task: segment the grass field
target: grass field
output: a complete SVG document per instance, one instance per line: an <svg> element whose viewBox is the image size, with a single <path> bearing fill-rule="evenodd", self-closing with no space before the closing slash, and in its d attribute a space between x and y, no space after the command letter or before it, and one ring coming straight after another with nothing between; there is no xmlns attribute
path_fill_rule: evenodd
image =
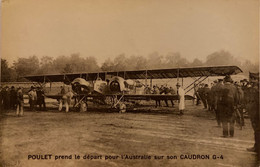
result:
<svg viewBox="0 0 260 167"><path fill-rule="evenodd" d="M195 106L189 103L184 115L180 117L176 108L160 108L144 107L121 114L114 112L109 112L104 108L96 109L92 105L89 111L85 113L71 112L67 113L63 112L58 112L56 108L51 108L47 111L35 112L25 110L25 115L22 117L15 117L15 111L2 111L0 128L1 132L0 158L2 166L42 167L49 166L57 167L70 166L89 166L93 167L108 166L116 167L119 166L155 166L229 166L255 166L255 154L246 151L246 148L253 146L253 131L247 118L245 129L239 130L236 126L234 138L221 138L222 133L222 129L217 127L214 114L205 110L200 106ZM209 155L210 159L182 159L187 155L198 155L201 157L205 155ZM129 156L135 155L140 156L144 155L152 157L149 159L126 159L126 155ZM38 155L42 158L46 158L48 154L52 154L51 159L32 160ZM75 155L79 155L81 159L75 159ZM100 159L88 159L87 155L90 157ZM71 155L71 159L61 159L64 158L70 158Z"/></svg>

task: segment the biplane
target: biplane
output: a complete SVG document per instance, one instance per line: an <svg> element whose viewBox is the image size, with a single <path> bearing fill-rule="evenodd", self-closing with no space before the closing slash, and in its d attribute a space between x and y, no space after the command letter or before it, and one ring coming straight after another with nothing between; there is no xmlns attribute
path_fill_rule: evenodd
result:
<svg viewBox="0 0 260 167"><path fill-rule="evenodd" d="M143 87L153 86L153 80L164 79L169 79L176 78L178 83L181 82L183 87L183 79L189 77L193 78L193 82L184 88L186 94L184 98L187 100L191 100L195 98L187 94L189 92L194 89L194 85L201 83L209 77L218 76L234 75L243 72L240 68L236 66L215 66L213 67L203 67L181 68L159 69L144 70L124 71L112 71L89 73L70 73L62 74L40 75L35 75L25 76L23 77L31 81L36 82L43 86L47 83L50 83L50 89L51 87L51 83L56 82L61 82L72 85L72 88L79 98L79 102L86 101L90 98L95 99L103 99L107 97L112 97L117 100L113 104L115 107L120 101L129 99L136 100L178 100L178 94L154 94L142 92L143 93L137 92L138 88ZM47 97L59 99L62 96L58 94L59 95L46 95Z"/></svg>

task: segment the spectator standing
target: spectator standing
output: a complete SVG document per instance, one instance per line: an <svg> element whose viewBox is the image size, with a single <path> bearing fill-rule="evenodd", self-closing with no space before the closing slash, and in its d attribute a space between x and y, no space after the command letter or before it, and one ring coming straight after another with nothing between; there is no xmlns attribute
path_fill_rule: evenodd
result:
<svg viewBox="0 0 260 167"><path fill-rule="evenodd" d="M1 85L0 87L0 108L1 112L3 108L3 89Z"/></svg>
<svg viewBox="0 0 260 167"><path fill-rule="evenodd" d="M258 157L260 153L259 150L260 134L260 130L259 109L259 88L258 83L250 83L250 85L248 85L246 97L246 107L251 121L252 127L254 131L255 143L253 147L251 148L246 149L249 151L259 152L258 153Z"/></svg>
<svg viewBox="0 0 260 167"><path fill-rule="evenodd" d="M238 98L238 93L236 87L232 84L232 80L230 76L226 76L224 79L224 84L220 91L219 107L220 112L220 116L222 124L223 130L223 137L229 137L227 136L233 137L234 135L234 121L235 123L234 113L237 106Z"/></svg>
<svg viewBox="0 0 260 167"><path fill-rule="evenodd" d="M32 87L32 89L28 94L30 100L31 98L31 110L34 111L35 111L35 106L37 103L37 95L35 87Z"/></svg>
<svg viewBox="0 0 260 167"><path fill-rule="evenodd" d="M45 94L43 88L42 87L38 87L36 93L37 91L37 103L39 106L39 110L42 110L42 106L43 106L43 110L46 110L45 98Z"/></svg>
<svg viewBox="0 0 260 167"><path fill-rule="evenodd" d="M177 91L179 96L179 107L180 115L183 115L184 114L185 104L185 91L184 90L178 82L176 86L177 87Z"/></svg>
<svg viewBox="0 0 260 167"><path fill-rule="evenodd" d="M10 108L10 90L8 86L7 85L3 91L3 102L4 108L5 110L9 110Z"/></svg>
<svg viewBox="0 0 260 167"><path fill-rule="evenodd" d="M157 85L153 86L153 94L155 94L159 95L160 93L160 91ZM155 105L156 109L158 106L161 107L161 104L159 99L154 100L156 101L156 107Z"/></svg>
<svg viewBox="0 0 260 167"><path fill-rule="evenodd" d="M171 87L169 89L169 94L171 95L175 95L176 94L175 90ZM174 103L172 99L169 101L171 101L172 107L174 107Z"/></svg>
<svg viewBox="0 0 260 167"><path fill-rule="evenodd" d="M237 111L236 109L237 113L236 111L237 115L236 114L237 118L237 122L239 125L241 130L242 130L242 126L244 126L244 117L243 113L244 105L244 92L241 87L241 85L237 82L235 82L235 85L237 89L238 94L238 98Z"/></svg>
<svg viewBox="0 0 260 167"><path fill-rule="evenodd" d="M17 99L17 93L14 86L12 86L10 92L10 108L12 109L16 109Z"/></svg>
<svg viewBox="0 0 260 167"><path fill-rule="evenodd" d="M19 116L23 116L23 107L24 105L23 92L21 87L19 87L17 91L17 108L16 115Z"/></svg>
<svg viewBox="0 0 260 167"><path fill-rule="evenodd" d="M203 90L205 99L206 107L209 111L211 111L211 102L210 91L211 91L209 87L208 88L208 84L205 84L204 88L204 92Z"/></svg>

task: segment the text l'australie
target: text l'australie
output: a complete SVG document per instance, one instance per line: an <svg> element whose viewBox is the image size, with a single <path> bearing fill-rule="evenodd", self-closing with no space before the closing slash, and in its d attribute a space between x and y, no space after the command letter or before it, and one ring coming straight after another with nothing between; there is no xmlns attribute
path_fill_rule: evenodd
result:
<svg viewBox="0 0 260 167"><path fill-rule="evenodd" d="M121 155L94 155L90 154L80 155L75 154L73 155L60 155L46 154L38 155L28 155L28 160L73 160L71 159L78 160L82 159L85 160L178 160L176 159L183 160L197 160L195 159L201 160L214 159L212 160L220 159L224 159L223 155L219 155L197 154L191 154L171 155L126 155L128 154Z"/></svg>

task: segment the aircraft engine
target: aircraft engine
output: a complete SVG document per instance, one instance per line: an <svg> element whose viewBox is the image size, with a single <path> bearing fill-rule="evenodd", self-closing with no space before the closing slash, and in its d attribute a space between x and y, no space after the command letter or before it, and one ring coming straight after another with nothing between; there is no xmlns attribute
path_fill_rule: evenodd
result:
<svg viewBox="0 0 260 167"><path fill-rule="evenodd" d="M110 90L113 92L120 92L120 85L118 81L112 81L110 84Z"/></svg>
<svg viewBox="0 0 260 167"><path fill-rule="evenodd" d="M93 89L93 85L89 82L82 78L77 78L73 80L71 84L72 84L72 90L77 93L81 94L82 93L89 94Z"/></svg>
<svg viewBox="0 0 260 167"><path fill-rule="evenodd" d="M112 78L111 79L109 82L109 87L110 91L115 92L120 92L125 90L125 86L124 82L125 80L121 77L116 76Z"/></svg>
<svg viewBox="0 0 260 167"><path fill-rule="evenodd" d="M133 80L129 79L126 80L121 77L116 76L114 77L110 80L109 85L110 91L115 92L120 92L125 91L130 92L128 91L134 90L135 87L140 87L140 84L137 82Z"/></svg>

